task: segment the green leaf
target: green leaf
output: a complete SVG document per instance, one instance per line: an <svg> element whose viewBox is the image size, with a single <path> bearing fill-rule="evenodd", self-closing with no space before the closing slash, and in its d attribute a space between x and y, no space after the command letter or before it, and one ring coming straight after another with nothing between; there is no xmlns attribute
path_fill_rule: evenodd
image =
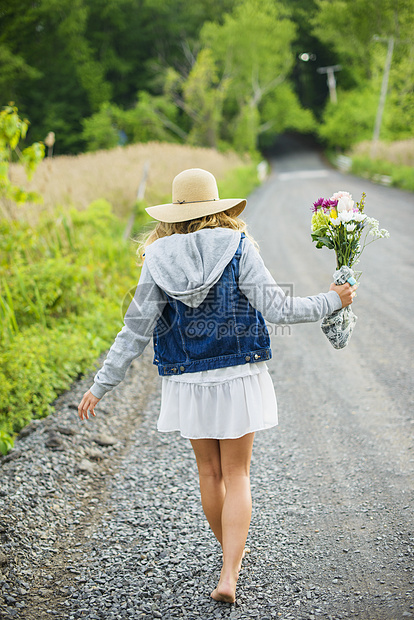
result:
<svg viewBox="0 0 414 620"><path fill-rule="evenodd" d="M328 247L330 249L334 249L334 245L332 241L329 238L325 237L318 237L313 240L316 241L316 247L319 248L323 247L324 246Z"/></svg>
<svg viewBox="0 0 414 620"><path fill-rule="evenodd" d="M315 241L320 237L326 237L326 233L328 229L327 227L322 227L312 232L311 233L312 240Z"/></svg>

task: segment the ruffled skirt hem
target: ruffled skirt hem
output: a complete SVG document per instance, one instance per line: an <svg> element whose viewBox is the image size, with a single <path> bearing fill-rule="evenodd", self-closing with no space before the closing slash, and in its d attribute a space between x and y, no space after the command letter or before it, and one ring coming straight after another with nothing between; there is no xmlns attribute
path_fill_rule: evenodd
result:
<svg viewBox="0 0 414 620"><path fill-rule="evenodd" d="M161 408L157 428L161 432L179 431L183 438L194 439L208 438L215 439L236 439L249 433L270 428L278 424L277 403L272 380L267 369L259 373L235 378L213 384L203 383L189 383L163 378Z"/></svg>
<svg viewBox="0 0 414 620"><path fill-rule="evenodd" d="M181 437L185 439L193 440L200 439L215 439L219 440L226 439L237 439L247 434L256 432L270 428L272 428L277 425L277 421L276 423L269 426L252 429L246 431L239 435L231 436L225 436L221 437L213 436L209 437L204 435L200 437L201 436L188 436L183 434L180 429L162 429L158 428L158 431L166 433L169 432L180 432Z"/></svg>

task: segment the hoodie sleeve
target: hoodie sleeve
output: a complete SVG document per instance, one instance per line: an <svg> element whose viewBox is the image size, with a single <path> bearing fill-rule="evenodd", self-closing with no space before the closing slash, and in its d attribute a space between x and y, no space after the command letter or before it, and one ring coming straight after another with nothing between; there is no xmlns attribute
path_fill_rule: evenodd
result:
<svg viewBox="0 0 414 620"><path fill-rule="evenodd" d="M141 355L150 340L157 321L161 315L167 301L165 294L154 281L144 260L139 282L133 299L125 315L124 326L117 336L109 351L102 367L94 377L94 383L90 390L95 397L100 399L123 380L132 360Z"/></svg>
<svg viewBox="0 0 414 620"><path fill-rule="evenodd" d="M239 288L249 301L252 306L259 311L268 322L278 324L313 322L319 321L325 316L331 314L343 306L337 291L331 291L308 297L294 297L286 296L283 291L277 284L266 267L261 257L249 239L245 238L243 245L243 250L240 262L239 283Z"/></svg>

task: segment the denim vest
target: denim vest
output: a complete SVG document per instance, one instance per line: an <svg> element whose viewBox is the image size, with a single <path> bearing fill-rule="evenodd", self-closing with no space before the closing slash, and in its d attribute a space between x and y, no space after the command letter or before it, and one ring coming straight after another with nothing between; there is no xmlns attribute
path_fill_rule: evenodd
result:
<svg viewBox="0 0 414 620"><path fill-rule="evenodd" d="M245 295L238 289L239 266L242 242L245 235L242 232L240 243L231 261L226 267L217 283L212 287L204 301L197 308L192 308L180 301L166 294L168 302L156 324L153 335L154 349L154 362L157 366L160 375L174 375L267 360L271 358L270 338L263 316L251 306Z"/></svg>

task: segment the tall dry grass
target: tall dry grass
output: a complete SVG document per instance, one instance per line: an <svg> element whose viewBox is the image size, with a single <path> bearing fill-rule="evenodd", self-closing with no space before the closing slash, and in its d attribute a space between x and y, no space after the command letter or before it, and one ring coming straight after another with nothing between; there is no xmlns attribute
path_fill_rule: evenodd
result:
<svg viewBox="0 0 414 620"><path fill-rule="evenodd" d="M376 159L390 162L394 164L414 167L414 139L408 139L406 140L396 141L389 143L379 142L376 151ZM351 155L364 156L370 157L371 145L371 141L365 141L356 145L352 150Z"/></svg>
<svg viewBox="0 0 414 620"><path fill-rule="evenodd" d="M14 183L38 192L44 197L44 202L38 206L29 204L12 208L15 217L28 219L31 223L35 223L37 214L44 209L52 211L56 205L72 205L82 210L95 199L102 198L108 200L113 206L115 214L125 216L135 201L145 162L149 161L149 171L145 195L145 200L152 205L170 200L172 179L183 169L197 167L207 169L220 179L231 169L241 166L246 161L234 153L221 153L213 149L193 147L173 144L152 142L73 156L63 156L44 160L39 166L32 180L28 182L21 167L17 165L11 166L11 178Z"/></svg>

